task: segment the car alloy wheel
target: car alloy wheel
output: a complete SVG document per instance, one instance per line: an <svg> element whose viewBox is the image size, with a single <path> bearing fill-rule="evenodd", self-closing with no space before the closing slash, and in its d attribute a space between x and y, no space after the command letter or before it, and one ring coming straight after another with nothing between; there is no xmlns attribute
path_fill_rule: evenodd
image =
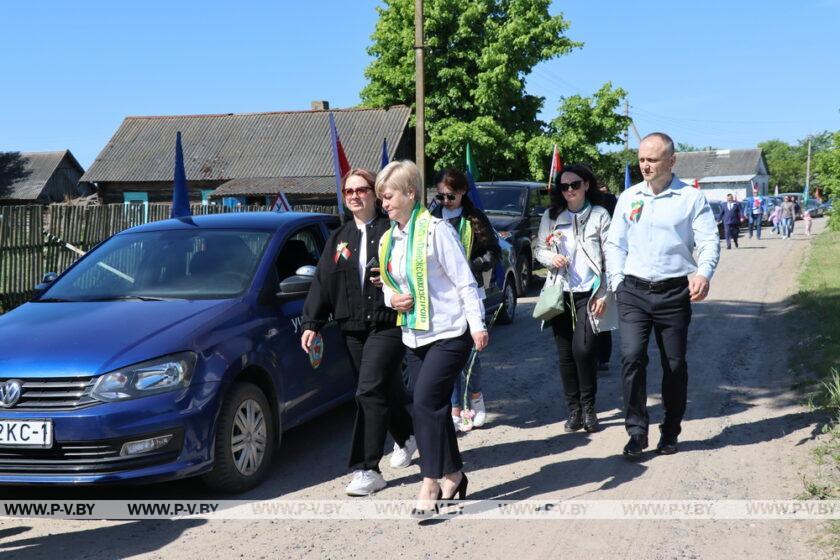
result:
<svg viewBox="0 0 840 560"><path fill-rule="evenodd" d="M267 431L265 417L259 403L252 399L248 399L240 404L235 416L233 429L230 444L235 466L240 473L245 476L251 476L255 474L265 457L267 438Z"/></svg>
<svg viewBox="0 0 840 560"><path fill-rule="evenodd" d="M213 456L213 469L202 477L205 483L216 490L232 493L242 492L258 485L267 475L274 449L278 442L274 432L279 429L266 396L258 386L249 382L240 381L235 383L230 389L221 406L216 428Z"/></svg>

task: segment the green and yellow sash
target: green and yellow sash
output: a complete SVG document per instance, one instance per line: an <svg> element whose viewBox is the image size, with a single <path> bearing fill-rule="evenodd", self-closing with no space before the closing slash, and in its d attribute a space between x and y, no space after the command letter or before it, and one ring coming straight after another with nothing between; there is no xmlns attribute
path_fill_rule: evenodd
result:
<svg viewBox="0 0 840 560"><path fill-rule="evenodd" d="M459 225L458 230L460 241L465 250L468 262L469 262L473 243L473 235L471 223L469 219L463 216L462 215Z"/></svg>
<svg viewBox="0 0 840 560"><path fill-rule="evenodd" d="M418 203L413 210L407 226L406 267L406 273L410 292L414 300L414 306L410 312L398 312L397 325L417 330L426 331L430 329L430 305L428 283L427 240L432 218L431 214ZM392 238L394 230L398 225L394 222L391 228L383 236L379 252L379 257L382 281L390 289L396 293L402 293L392 274L391 254L393 245Z"/></svg>

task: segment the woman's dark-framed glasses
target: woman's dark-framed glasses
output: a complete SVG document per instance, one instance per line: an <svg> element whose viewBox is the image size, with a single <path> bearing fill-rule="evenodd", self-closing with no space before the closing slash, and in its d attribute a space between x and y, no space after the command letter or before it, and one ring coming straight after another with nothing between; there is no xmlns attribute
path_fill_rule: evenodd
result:
<svg viewBox="0 0 840 560"><path fill-rule="evenodd" d="M451 202L452 201L456 200L457 196L458 195L452 194L447 194L439 193L435 195L435 199L441 202L445 199Z"/></svg>
<svg viewBox="0 0 840 560"><path fill-rule="evenodd" d="M374 190L370 187L364 186L366 187L348 188L344 188L343 192L346 197L354 196L352 195L357 194L360 196L364 195L368 191Z"/></svg>
<svg viewBox="0 0 840 560"><path fill-rule="evenodd" d="M558 183L558 187L562 193L570 189L575 191L580 189L582 185L582 180L578 180L567 183Z"/></svg>

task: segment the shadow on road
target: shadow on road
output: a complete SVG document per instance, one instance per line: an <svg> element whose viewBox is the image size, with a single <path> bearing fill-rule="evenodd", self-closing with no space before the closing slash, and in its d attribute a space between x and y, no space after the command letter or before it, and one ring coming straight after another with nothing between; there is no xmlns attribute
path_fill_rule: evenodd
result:
<svg viewBox="0 0 840 560"><path fill-rule="evenodd" d="M165 546L181 538L185 531L206 524L205 520L173 520L164 522L156 521L138 521L61 533L50 534L45 536L8 540L12 535L19 535L29 531L29 527L23 526L10 529L0 530L0 555L6 560L31 559L90 558L126 558L158 551Z"/></svg>

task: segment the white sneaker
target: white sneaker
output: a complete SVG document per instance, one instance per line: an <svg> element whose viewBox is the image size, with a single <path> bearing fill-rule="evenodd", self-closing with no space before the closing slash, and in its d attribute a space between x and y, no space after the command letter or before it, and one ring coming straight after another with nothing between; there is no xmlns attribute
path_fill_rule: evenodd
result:
<svg viewBox="0 0 840 560"><path fill-rule="evenodd" d="M473 426L477 428L483 426L486 421L486 412L484 400L482 395L476 399L471 399L471 405L474 412L474 416L472 420Z"/></svg>
<svg viewBox="0 0 840 560"><path fill-rule="evenodd" d="M370 495L383 489L387 484L381 474L373 470L358 470L353 472L353 478L346 488L346 493L350 496L365 496Z"/></svg>
<svg viewBox="0 0 840 560"><path fill-rule="evenodd" d="M397 443L394 443L393 452L390 459L390 464L392 468L405 468L410 466L413 456L417 452L417 447L415 438L412 434L405 443L404 447L399 447Z"/></svg>

